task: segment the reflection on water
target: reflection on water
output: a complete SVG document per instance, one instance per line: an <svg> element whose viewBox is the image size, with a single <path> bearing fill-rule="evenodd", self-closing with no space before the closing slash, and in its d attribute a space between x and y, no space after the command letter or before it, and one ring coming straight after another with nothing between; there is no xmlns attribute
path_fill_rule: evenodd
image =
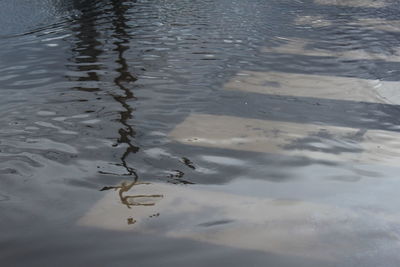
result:
<svg viewBox="0 0 400 267"><path fill-rule="evenodd" d="M341 60L345 61L354 60L386 60L392 62L400 62L400 47L395 47L391 48L390 54L384 51L377 52L371 51L361 48L356 48L349 50L334 51L320 47L313 47L313 42L310 40L299 38L290 39L284 41L288 42L280 46L274 47L265 48L264 51L271 53L277 53L299 55L307 56L326 57L334 58L334 60ZM328 45L328 42L324 43L318 46ZM308 24L315 24L313 21ZM361 26L356 24L355 27ZM400 27L396 27L396 29L400 29Z"/></svg>
<svg viewBox="0 0 400 267"><path fill-rule="evenodd" d="M296 74L291 74L280 72L256 72L246 71L241 73L225 85L225 89L246 91L264 94L288 96L291 97L306 97L318 99L324 99L341 100L359 102L380 103L399 104L400 100L397 93L397 88L400 82L364 79L345 77L335 77L324 75Z"/></svg>
<svg viewBox="0 0 400 267"><path fill-rule="evenodd" d="M116 66L115 71L116 76L112 81L120 91L107 91L115 101L121 105L122 109L119 113L119 121L123 127L118 129L119 136L114 147L122 146L125 150L120 157L121 163L115 165L124 167L127 172L116 175L130 176L134 179L130 182L123 182L118 186L110 186L104 187L99 191L103 191L112 189L117 191L121 203L130 209L133 206L154 206L156 202L149 202L149 199L162 198L162 194L148 194L126 195L134 186L151 184L138 181L138 176L134 168L130 166L127 160L130 154L138 152L139 147L134 144L136 132L130 122L133 117L133 113L134 109L129 102L136 99L132 91L132 85L137 79L129 70L128 64L124 54L129 49L130 37L128 33L131 27L127 24L126 13L130 6L122 1L111 1L110 11L114 13L114 18L112 22L113 30L112 36L114 46L113 51L116 52L115 61ZM100 82L102 80L95 70L101 70L102 61L98 58L102 54L102 50L96 47L103 45L96 39L100 36L96 29L95 19L91 18L88 24L86 16L81 16L82 23L80 28L77 29L78 34L76 35L81 41L77 44L78 50L76 50L77 56L75 61L78 65L79 71L87 73L87 77L79 77L78 81L83 81L85 85L97 84L94 88L78 87L74 89L91 92L102 90ZM131 217L126 219L129 225L135 224L136 220ZM185 164L193 168L189 159L183 158ZM102 175L114 175L116 174L111 172L99 171ZM174 181L184 181L175 177ZM179 178L183 176L182 171ZM82 50L82 46L87 48ZM86 63L82 67L81 63ZM90 9L86 12L92 12Z"/></svg>
<svg viewBox="0 0 400 267"><path fill-rule="evenodd" d="M108 1L77 0L65 1L23 1L24 5L5 0L0 5L0 62L0 199L2 236L0 240L2 266L48 266L53 265L128 266L133 262L141 266L266 266L374 266L397 267L399 262L398 167L400 131L398 86L399 76L399 5L394 1L318 0L296 1L166 0Z"/></svg>
<svg viewBox="0 0 400 267"><path fill-rule="evenodd" d="M315 0L314 2L318 4L325 5L334 5L352 7L362 7L381 8L387 6L391 2L384 0Z"/></svg>
<svg viewBox="0 0 400 267"><path fill-rule="evenodd" d="M363 242L367 237L363 235L375 227L371 225L386 225L397 224L400 218L398 213L392 214L379 213L378 217L374 216L375 212L367 209L356 212L325 203L316 203L294 199L271 199L264 197L246 196L243 187L250 185L243 181L239 181L236 186L243 189L234 189L234 193L227 193L202 187L187 188L155 183L151 185L153 191L166 192L165 196L157 205L150 208L134 207L131 212L127 212L115 205L111 194L107 195L100 201L80 220L80 224L108 229L141 232L146 232L158 235L165 235L172 238L186 238L233 247L271 252L287 256L299 256L333 262L349 253L355 254L370 251L367 242ZM376 245L397 241L398 235L394 232L388 233L377 229ZM125 224L121 217L132 213L136 223L134 229ZM153 215L159 213L158 218L155 222L149 220ZM262 187L268 185L260 183L252 185ZM358 231L352 231L352 227L358 227ZM330 232L335 232L336 236L331 236ZM142 188L141 192L148 192Z"/></svg>
<svg viewBox="0 0 400 267"><path fill-rule="evenodd" d="M115 60L116 65L115 72L116 76L113 80L114 85L121 91L119 92L111 91L100 82L102 77L96 72L102 70L102 65L107 64L99 58L103 52L99 47L103 44L97 39L101 36L97 28L97 15L93 15L93 11L89 8L83 9L83 13L78 20L80 26L75 29L77 33L76 36L79 40L76 44L77 47L73 50L76 54L73 60L78 69L80 77L76 80L83 82L82 86L74 88L78 90L92 92L103 90L112 97L115 101L121 105L122 109L119 113L119 121L123 127L117 130L119 135L115 146L126 146L125 150L120 158L122 167L127 171L122 175L133 176L136 182L137 176L133 167L129 166L126 160L131 153L135 153L140 149L134 143L135 131L128 121L132 119L134 109L128 102L136 99L131 89L131 83L136 81L136 77L130 72L127 62L124 56L125 51L129 49L129 27L126 23L125 13L129 7L122 1L112 1L109 11L113 13L112 27L113 31L111 37L113 40L113 51L116 51ZM114 174L103 171L100 172L103 174ZM82 72L87 75L82 77Z"/></svg>
<svg viewBox="0 0 400 267"><path fill-rule="evenodd" d="M366 164L380 163L380 164L397 166L398 153L400 136L397 131L368 130L361 128L340 127L309 123L305 124L264 120L244 119L234 117L199 114L189 117L172 131L170 137L185 144L207 147L214 147L234 150L281 154L293 156L303 156L311 159L320 160L355 162Z"/></svg>
<svg viewBox="0 0 400 267"><path fill-rule="evenodd" d="M124 195L124 193L126 193L131 190L134 186L141 185L148 185L151 183L138 182L134 181L129 183L126 182L122 182L120 186L106 187L100 190L103 191L113 189L117 191L120 198L121 203L127 207L127 208L131 208L131 206L154 206L155 204L154 202L146 203L134 201L136 200L134 199L156 198L160 198L164 196L162 195Z"/></svg>
<svg viewBox="0 0 400 267"><path fill-rule="evenodd" d="M111 94L115 101L121 104L124 110L120 112L120 118L119 120L124 127L119 129L118 132L120 136L117 140L118 144L125 144L127 147L121 158L122 165L127 171L127 175L132 175L136 176L135 170L133 168L128 166L126 159L131 153L135 153L140 149L133 144L135 135L136 134L133 128L129 123L129 121L132 117L133 108L129 105L128 101L135 98L132 92L129 88L132 85L129 83L136 81L136 77L131 74L126 60L124 56L124 52L129 49L129 36L127 32L130 29L126 23L125 12L130 7L126 6L125 7L123 2L117 0L112 2L112 7L116 17L113 24L115 32L112 36L114 40L115 50L117 53L117 59L114 61L119 65L115 71L120 74L114 80L115 85L121 90L122 94Z"/></svg>

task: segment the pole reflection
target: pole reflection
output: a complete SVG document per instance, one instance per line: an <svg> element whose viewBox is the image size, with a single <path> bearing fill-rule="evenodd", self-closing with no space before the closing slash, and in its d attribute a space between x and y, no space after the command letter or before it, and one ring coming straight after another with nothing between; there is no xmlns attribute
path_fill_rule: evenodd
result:
<svg viewBox="0 0 400 267"><path fill-rule="evenodd" d="M136 132L130 121L133 117L134 107L129 103L137 99L132 90L132 83L138 79L130 70L126 57L131 37L129 33L130 28L127 17L127 13L134 1L113 0L107 3L106 7L96 2L86 2L82 7L82 3L75 3L75 8L81 11L80 15L73 27L77 40L72 49L74 55L72 59L74 75L66 77L71 81L79 82L73 89L85 92L94 92L103 91L119 104L122 108L117 119L121 126L117 129L118 137L114 146L124 148L122 154L119 158L121 162L116 164L124 169L126 173L118 174L112 172L98 171L102 174L125 176L130 177L131 181L123 181L120 185L103 187L100 191L113 190L118 192L120 202L129 209L133 206L152 206L156 203L147 199L163 198L161 194L137 195L127 195L128 191L139 185L147 185L151 183L140 182L135 168L128 163L129 156L138 152L139 148L135 143ZM111 58L116 67L112 70L115 76L112 80L113 89L109 90L102 88L101 82L108 78L103 76L104 70L109 65L102 61ZM105 25L102 16L103 12L108 12ZM127 217L128 224L134 224L136 220ZM111 49L107 47L109 43L113 45ZM107 42L109 38L113 42Z"/></svg>
<svg viewBox="0 0 400 267"><path fill-rule="evenodd" d="M129 35L127 31L129 28L125 14L130 7L123 1L113 0L111 4L114 15L114 19L112 23L114 30L112 37L115 41L113 43L115 47L113 51L117 52L117 57L115 61L117 64L116 72L120 75L114 78L114 83L120 90L122 94L111 93L111 96L122 106L124 110L119 112L120 116L119 122L124 126L118 130L119 136L117 143L127 145L127 147L121 158L122 165L127 171L127 175L135 177L135 182L138 178L135 169L129 166L126 161L127 158L130 154L138 152L139 147L133 144L136 133L132 126L128 123L131 118L132 120L134 108L127 103L131 100L136 100L136 98L129 87L131 83L138 79L130 72L124 53L129 49Z"/></svg>

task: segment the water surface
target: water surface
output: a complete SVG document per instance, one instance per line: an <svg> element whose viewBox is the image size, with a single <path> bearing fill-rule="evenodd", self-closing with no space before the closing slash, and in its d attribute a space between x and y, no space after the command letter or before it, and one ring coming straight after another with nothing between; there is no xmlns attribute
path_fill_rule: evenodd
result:
<svg viewBox="0 0 400 267"><path fill-rule="evenodd" d="M399 5L396 1L318 0L283 1L267 0L196 0L24 1L2 0L0 4L0 266L161 266L399 266L400 214L398 210L400 127L399 93L400 31Z"/></svg>

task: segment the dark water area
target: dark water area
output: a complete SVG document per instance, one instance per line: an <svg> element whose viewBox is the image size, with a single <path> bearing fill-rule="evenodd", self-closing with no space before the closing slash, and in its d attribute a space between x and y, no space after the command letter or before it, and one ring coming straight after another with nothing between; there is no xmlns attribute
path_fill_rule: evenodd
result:
<svg viewBox="0 0 400 267"><path fill-rule="evenodd" d="M0 5L0 266L308 266L400 266L399 162L400 156L400 4L395 1L321 0L148 0L126 1L1 0Z"/></svg>

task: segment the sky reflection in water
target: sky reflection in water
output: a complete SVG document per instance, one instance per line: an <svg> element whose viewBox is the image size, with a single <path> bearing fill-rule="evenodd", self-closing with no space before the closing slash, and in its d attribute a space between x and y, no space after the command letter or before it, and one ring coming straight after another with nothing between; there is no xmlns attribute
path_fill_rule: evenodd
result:
<svg viewBox="0 0 400 267"><path fill-rule="evenodd" d="M18 4L7 0L0 3L0 160L0 226L4 232L0 240L2 266L49 266L53 264L81 266L124 266L135 264L142 266L199 266L398 266L399 222L397 194L399 122L398 96L399 32L398 4L394 1L342 1L338 0L292 1L163 1L24 1Z"/></svg>

